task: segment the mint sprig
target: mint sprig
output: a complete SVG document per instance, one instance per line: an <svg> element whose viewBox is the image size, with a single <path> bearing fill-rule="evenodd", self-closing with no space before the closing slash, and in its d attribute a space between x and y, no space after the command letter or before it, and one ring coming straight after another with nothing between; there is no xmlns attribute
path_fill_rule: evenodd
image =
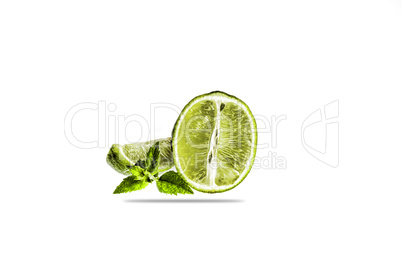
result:
<svg viewBox="0 0 402 268"><path fill-rule="evenodd" d="M126 193L143 189L155 180L157 185L158 190L162 193L175 195L180 194L193 194L193 191L180 174L173 171L170 171L164 174L159 178L158 175L159 162L160 158L159 142L156 142L148 151L146 160L140 160L133 166L128 167L132 175L125 178L115 190L112 194Z"/></svg>

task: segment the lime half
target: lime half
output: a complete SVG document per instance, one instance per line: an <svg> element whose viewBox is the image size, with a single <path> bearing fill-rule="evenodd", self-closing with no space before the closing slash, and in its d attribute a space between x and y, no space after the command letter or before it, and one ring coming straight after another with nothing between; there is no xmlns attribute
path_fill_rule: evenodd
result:
<svg viewBox="0 0 402 268"><path fill-rule="evenodd" d="M240 99L222 92L212 92L207 94L196 97L187 104L181 113L175 124L172 136L173 158L177 170L194 189L208 193L215 193L230 190L242 182L249 172L253 164L256 153L257 135L256 122L248 106Z"/></svg>

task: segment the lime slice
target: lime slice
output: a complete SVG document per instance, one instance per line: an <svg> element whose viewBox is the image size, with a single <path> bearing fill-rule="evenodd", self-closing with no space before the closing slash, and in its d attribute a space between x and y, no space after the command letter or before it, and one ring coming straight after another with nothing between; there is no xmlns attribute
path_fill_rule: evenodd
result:
<svg viewBox="0 0 402 268"><path fill-rule="evenodd" d="M222 92L213 92L196 97L187 104L181 113L175 124L172 136L173 158L177 170L193 188L199 191L210 193L215 193L230 190L242 182L249 172L253 164L256 153L257 132L255 119L247 105L240 99Z"/></svg>
<svg viewBox="0 0 402 268"><path fill-rule="evenodd" d="M160 160L158 172L162 172L167 170L173 167L172 151L171 146L171 138L167 138L165 139L154 140L150 141L141 143L135 143L123 145L115 144L111 147L107 156L107 163L114 169L118 172L125 175L132 175L127 167L128 166L133 166L139 160L146 160L147 153L150 147L159 141L160 156Z"/></svg>

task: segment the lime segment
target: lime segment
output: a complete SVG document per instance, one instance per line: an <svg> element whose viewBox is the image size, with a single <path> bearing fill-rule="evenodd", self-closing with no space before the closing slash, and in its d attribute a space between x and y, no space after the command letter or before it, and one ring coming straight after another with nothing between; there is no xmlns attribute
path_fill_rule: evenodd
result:
<svg viewBox="0 0 402 268"><path fill-rule="evenodd" d="M162 139L139 143L135 143L123 145L115 144L111 147L107 156L107 163L114 169L118 172L125 175L131 175L128 166L132 166L139 160L146 160L148 149L158 141L159 141L160 157L160 162L158 172L162 172L172 168L173 164L171 144L171 138L165 138L167 139Z"/></svg>

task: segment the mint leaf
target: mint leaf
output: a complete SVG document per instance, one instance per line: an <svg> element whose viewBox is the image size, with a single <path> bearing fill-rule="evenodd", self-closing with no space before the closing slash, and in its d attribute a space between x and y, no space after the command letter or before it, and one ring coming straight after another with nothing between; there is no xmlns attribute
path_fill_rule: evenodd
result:
<svg viewBox="0 0 402 268"><path fill-rule="evenodd" d="M193 194L193 192L189 185L186 182L182 177L181 175L173 171L169 171L162 175L156 183L158 190L162 193L175 195L180 194Z"/></svg>
<svg viewBox="0 0 402 268"><path fill-rule="evenodd" d="M158 141L151 147L150 148L147 154L147 158L145 164L147 172L148 171L153 175L157 173L159 166L159 160L160 154L159 145L159 141Z"/></svg>
<svg viewBox="0 0 402 268"><path fill-rule="evenodd" d="M129 176L124 179L119 186L118 185L113 193L113 194L117 194L130 192L140 190L145 188L149 183L148 181L144 180L137 180L139 179L135 176Z"/></svg>
<svg viewBox="0 0 402 268"><path fill-rule="evenodd" d="M143 179L144 175L144 171L145 171L144 169L138 166L134 166L129 169L132 175L138 178L135 179L139 180Z"/></svg>
<svg viewBox="0 0 402 268"><path fill-rule="evenodd" d="M157 179L158 175L158 173L153 174L150 172L138 166L134 166L129 169L129 170L132 174L133 175L135 180L145 180L149 182L151 182Z"/></svg>

